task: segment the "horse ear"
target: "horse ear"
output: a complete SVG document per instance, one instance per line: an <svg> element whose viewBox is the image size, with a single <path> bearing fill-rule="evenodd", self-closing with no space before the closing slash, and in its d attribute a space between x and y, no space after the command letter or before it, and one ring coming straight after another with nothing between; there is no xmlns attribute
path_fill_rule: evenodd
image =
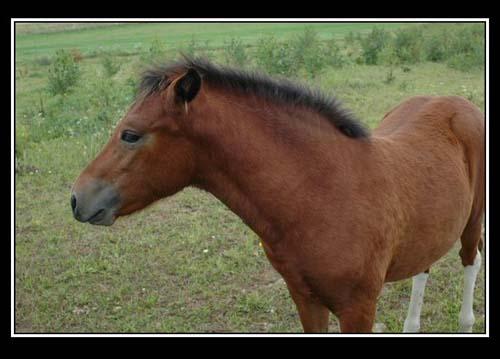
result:
<svg viewBox="0 0 500 359"><path fill-rule="evenodd" d="M184 75L176 81L175 88L176 97L181 101L185 103L192 101L198 93L201 87L201 77L198 72L194 69L189 69L185 75Z"/></svg>

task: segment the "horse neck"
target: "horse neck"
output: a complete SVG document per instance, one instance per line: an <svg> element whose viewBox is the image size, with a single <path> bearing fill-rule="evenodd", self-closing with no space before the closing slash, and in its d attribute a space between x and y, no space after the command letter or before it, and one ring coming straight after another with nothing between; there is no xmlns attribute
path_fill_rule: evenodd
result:
<svg viewBox="0 0 500 359"><path fill-rule="evenodd" d="M200 156L198 176L195 186L202 188L213 194L246 222L260 237L271 241L283 237L284 231L292 225L291 221L299 215L296 211L308 201L309 192L314 191L314 187L327 188L344 193L357 182L352 178L357 172L355 168L357 161L348 161L359 148L356 140L349 139L340 133L326 120L318 115L307 110L293 109L281 109L273 105L258 104L254 99L249 101L221 96L218 101L210 98L210 109L203 112L203 129L199 132ZM314 117L307 120L299 118L303 116ZM334 176L337 171L342 176Z"/></svg>

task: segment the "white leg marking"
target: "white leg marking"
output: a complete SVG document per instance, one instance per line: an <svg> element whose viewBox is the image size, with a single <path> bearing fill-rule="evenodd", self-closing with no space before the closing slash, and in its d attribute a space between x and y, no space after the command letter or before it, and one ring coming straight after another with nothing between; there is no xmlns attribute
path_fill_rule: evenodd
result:
<svg viewBox="0 0 500 359"><path fill-rule="evenodd" d="M375 333L384 333L386 329L386 327L384 323L375 323L372 330L374 334Z"/></svg>
<svg viewBox="0 0 500 359"><path fill-rule="evenodd" d="M463 299L460 314L459 320L460 326L460 332L465 332L469 333L472 332L472 328L475 321L475 318L473 312L473 297L476 278L481 266L481 255L479 250L474 261L473 265L465 266L464 271L464 280Z"/></svg>
<svg viewBox="0 0 500 359"><path fill-rule="evenodd" d="M420 315L423 302L424 293L428 277L428 273L423 272L413 277L412 286L412 290L409 308L408 312L407 317L404 323L404 328L403 332L406 333L418 332L420 328Z"/></svg>

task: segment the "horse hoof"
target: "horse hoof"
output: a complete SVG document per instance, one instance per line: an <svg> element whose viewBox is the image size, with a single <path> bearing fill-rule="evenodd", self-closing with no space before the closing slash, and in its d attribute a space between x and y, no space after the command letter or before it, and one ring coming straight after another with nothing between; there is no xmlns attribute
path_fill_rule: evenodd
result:
<svg viewBox="0 0 500 359"><path fill-rule="evenodd" d="M417 322L409 321L405 321L404 326L403 333L418 333L420 329L420 324Z"/></svg>
<svg viewBox="0 0 500 359"><path fill-rule="evenodd" d="M376 333L383 333L386 329L386 327L384 323L375 323L375 324L373 328L373 332Z"/></svg>

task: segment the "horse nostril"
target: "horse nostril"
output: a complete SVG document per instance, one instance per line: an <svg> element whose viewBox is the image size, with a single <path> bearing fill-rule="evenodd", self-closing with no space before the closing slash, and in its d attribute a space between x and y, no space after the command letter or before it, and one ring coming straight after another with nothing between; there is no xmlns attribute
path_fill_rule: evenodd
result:
<svg viewBox="0 0 500 359"><path fill-rule="evenodd" d="M75 213L76 205L76 198L74 194L72 194L71 197L71 205L73 213Z"/></svg>

